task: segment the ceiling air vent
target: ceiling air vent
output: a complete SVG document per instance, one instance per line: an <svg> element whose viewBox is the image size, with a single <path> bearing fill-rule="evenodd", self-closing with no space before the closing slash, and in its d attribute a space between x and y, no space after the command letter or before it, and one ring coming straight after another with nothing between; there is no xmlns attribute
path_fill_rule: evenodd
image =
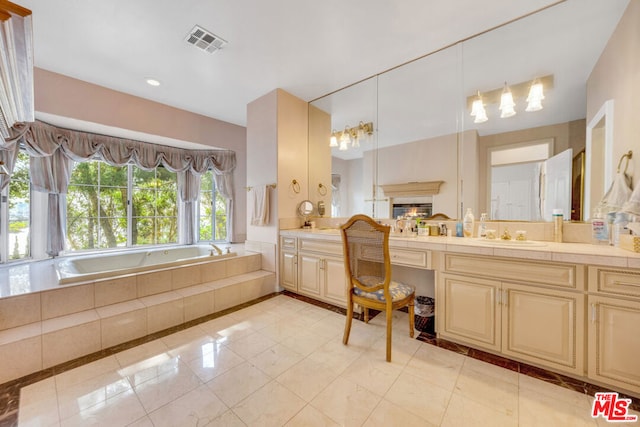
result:
<svg viewBox="0 0 640 427"><path fill-rule="evenodd" d="M227 44L227 41L197 25L196 25L190 32L185 39L188 43L193 45L200 49L210 53L220 50L223 46Z"/></svg>

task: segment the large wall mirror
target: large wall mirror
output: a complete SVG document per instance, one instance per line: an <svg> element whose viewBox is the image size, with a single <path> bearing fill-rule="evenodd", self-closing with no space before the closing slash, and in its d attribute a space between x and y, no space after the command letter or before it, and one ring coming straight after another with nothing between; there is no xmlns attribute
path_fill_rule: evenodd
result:
<svg viewBox="0 0 640 427"><path fill-rule="evenodd" d="M335 135L337 147L331 148L332 198L331 216L347 217L358 212L381 218L394 217L400 206L461 218L464 208L471 207L478 216L481 211L496 215L495 200L498 193L503 204L525 203L534 213L529 217L506 214L504 207L498 219L546 220L546 211L563 206L566 219L580 219L582 186L575 183L583 178L580 167L586 141L587 79L628 4L628 0L568 0L561 3L393 69L314 101L310 104L329 114L327 134ZM493 167L490 154L504 147L534 147L546 141L548 149L537 167L521 158L505 163L504 174ZM532 175L527 184L513 183L513 187L528 185L531 200L509 200L508 192L499 192L496 181ZM544 98L540 106L528 106L527 98L532 84L543 82ZM507 87L515 101L515 116L499 110L500 98ZM470 112L479 95L485 110L486 119ZM556 180L541 185L540 173ZM358 132L358 127L371 123L371 132ZM568 188L563 205L561 188ZM562 161L548 160L561 153ZM523 191L510 192L523 198ZM553 193L545 195L547 189L554 189Z"/></svg>

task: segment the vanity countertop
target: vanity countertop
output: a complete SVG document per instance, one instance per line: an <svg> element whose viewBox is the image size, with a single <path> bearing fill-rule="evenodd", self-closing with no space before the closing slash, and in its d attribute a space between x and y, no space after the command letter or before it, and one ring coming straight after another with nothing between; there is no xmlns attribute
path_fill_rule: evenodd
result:
<svg viewBox="0 0 640 427"><path fill-rule="evenodd" d="M544 241L529 241L523 242L491 240L476 238L468 238L429 236L403 237L392 235L390 239L390 247L419 249L443 252L450 252L536 260L565 262L616 267L640 268L640 254L611 246L580 243L559 243ZM279 231L281 235L300 238L332 240L341 241L339 229L287 229Z"/></svg>

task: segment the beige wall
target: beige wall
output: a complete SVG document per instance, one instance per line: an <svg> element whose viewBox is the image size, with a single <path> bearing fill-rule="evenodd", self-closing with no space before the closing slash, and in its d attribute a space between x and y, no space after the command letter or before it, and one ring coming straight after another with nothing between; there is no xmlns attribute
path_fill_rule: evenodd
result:
<svg viewBox="0 0 640 427"><path fill-rule="evenodd" d="M622 155L630 149L634 150L634 157L629 163L628 173L633 177L634 185L638 185L640 180L637 174L640 169L640 121L637 117L640 113L640 49L640 0L631 0L616 29L612 35L594 68L587 82L587 124L592 119L606 101L610 99L614 100L613 138L614 142L613 147L611 171L615 173L618 162Z"/></svg>
<svg viewBox="0 0 640 427"><path fill-rule="evenodd" d="M247 143L250 148L247 153L247 182L248 186L254 187L278 182L277 171L277 153L276 144L278 132L277 125L277 106L278 98L275 90L248 104L247 109ZM270 190L271 201L270 206L270 224L263 226L254 226L250 224L252 213L252 192L246 192L247 204L246 222L247 226L247 240L277 244L278 222L278 208L276 195L281 189Z"/></svg>
<svg viewBox="0 0 640 427"><path fill-rule="evenodd" d="M234 173L235 191L234 234L233 241L244 241L246 234L246 201L244 188L246 184L246 128L179 109L120 92L35 67L35 108L37 113L44 113L126 130L195 143L218 148L230 149L236 152L237 167Z"/></svg>
<svg viewBox="0 0 640 427"><path fill-rule="evenodd" d="M576 121L497 134L478 137L478 182L479 186L478 193L480 212L488 212L488 150L492 147L514 144L550 138L554 138L554 155L572 147L574 156L585 148L585 120L576 120Z"/></svg>
<svg viewBox="0 0 640 427"><path fill-rule="evenodd" d="M251 206L253 194L249 192L246 196L248 205L247 214L247 240L269 244L276 244L278 240L278 232L281 221L297 225L297 207L301 201L308 198L308 104L280 89L277 89L247 104L247 144L249 148L247 155L247 181L249 186L255 186L276 183L278 188L270 191L271 200L270 207L270 223L265 226L254 226L250 224L252 211ZM298 184L299 192L295 192L291 182L295 179Z"/></svg>

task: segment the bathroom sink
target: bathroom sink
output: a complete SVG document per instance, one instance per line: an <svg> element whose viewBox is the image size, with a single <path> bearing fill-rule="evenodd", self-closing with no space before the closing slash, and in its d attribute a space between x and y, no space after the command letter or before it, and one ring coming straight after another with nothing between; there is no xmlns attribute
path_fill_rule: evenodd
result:
<svg viewBox="0 0 640 427"><path fill-rule="evenodd" d="M486 245L495 246L523 247L541 247L548 246L546 242L535 241L529 240L521 241L513 240L491 239L479 238L474 239L477 243Z"/></svg>

